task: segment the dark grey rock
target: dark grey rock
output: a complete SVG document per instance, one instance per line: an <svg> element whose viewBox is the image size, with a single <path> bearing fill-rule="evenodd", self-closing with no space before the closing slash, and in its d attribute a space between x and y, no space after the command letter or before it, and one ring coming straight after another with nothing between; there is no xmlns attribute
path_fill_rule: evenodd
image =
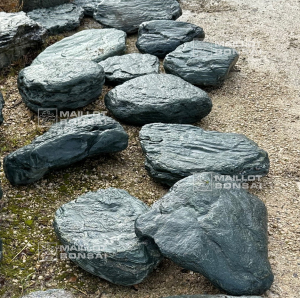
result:
<svg viewBox="0 0 300 300"><path fill-rule="evenodd" d="M160 63L157 57L148 54L132 53L127 55L111 57L99 63L104 69L107 82L118 83L124 83L124 82L144 75L151 74L159 74Z"/></svg>
<svg viewBox="0 0 300 300"><path fill-rule="evenodd" d="M45 36L46 30L40 27L41 26L32 20L23 12L14 13L10 13L0 12L0 69L9 66L12 62L17 60L27 53L30 49L35 48L41 46L43 41L43 37Z"/></svg>
<svg viewBox="0 0 300 300"><path fill-rule="evenodd" d="M94 12L99 4L103 0L74 0L73 3L83 8L85 16L89 17L93 17Z"/></svg>
<svg viewBox="0 0 300 300"><path fill-rule="evenodd" d="M5 104L3 96L1 92L0 93L0 125L2 125L4 120L3 117L3 108Z"/></svg>
<svg viewBox="0 0 300 300"><path fill-rule="evenodd" d="M227 175L240 175L249 176L264 175L268 174L270 164L267 152L258 147L258 145L242 134L228 133L223 133L211 131L205 131L201 128L189 125L165 124L150 124L144 126L140 133L140 138L142 149L146 156L146 168L152 177L163 183L171 186L179 180L198 172L216 172Z"/></svg>
<svg viewBox="0 0 300 300"><path fill-rule="evenodd" d="M119 119L129 124L142 125L155 122L174 123L192 123L198 121L208 115L212 108L212 103L206 92L190 84L176 76L165 74L152 74L130 80L110 91L105 97L105 103L107 108Z"/></svg>
<svg viewBox="0 0 300 300"><path fill-rule="evenodd" d="M48 289L50 290L42 291L37 291L30 293L27 295L22 298L75 298L73 294L71 292L61 289Z"/></svg>
<svg viewBox="0 0 300 300"><path fill-rule="evenodd" d="M164 67L166 72L176 75L195 85L206 86L219 86L224 82L232 68L238 60L239 56L236 50L211 43L199 41L192 41L179 46L176 50L167 55L164 61Z"/></svg>
<svg viewBox="0 0 300 300"><path fill-rule="evenodd" d="M27 12L35 9L52 7L64 4L64 3L68 3L71 1L69 0L19 0L19 4L23 11Z"/></svg>
<svg viewBox="0 0 300 300"><path fill-rule="evenodd" d="M36 181L40 179L51 170L64 167L89 157L105 153L112 153L121 151L127 148L128 142L128 136L120 124L114 120L100 114L95 115L87 115L66 121L63 121L52 126L49 131L35 139L32 143L15 151L4 158L4 169L7 179L14 185L28 184Z"/></svg>
<svg viewBox="0 0 300 300"><path fill-rule="evenodd" d="M81 31L69 37L67 37L45 49L33 62L32 64L38 64L45 61L50 61L61 58L68 59L76 59L91 60L97 62L104 60L109 57L123 54L126 49L126 33L122 31L114 29L90 29Z"/></svg>
<svg viewBox="0 0 300 300"><path fill-rule="evenodd" d="M219 189L215 185L221 182L215 178L220 174L210 173L202 173L185 178L174 185L166 195L153 205L151 210L137 219L136 224L136 232L139 237L152 238L159 248L162 254L186 269L201 273L206 277L216 286L232 295L260 295L270 288L273 281L273 276L268 257L267 209L261 200L243 189ZM210 189L202 188L210 185Z"/></svg>
<svg viewBox="0 0 300 300"><path fill-rule="evenodd" d="M179 18L182 13L180 6L177 0L163 0L165 1L157 0L128 0L124 1L116 0L103 0L97 7L96 11L94 13L94 19L106 26L123 30L128 33L132 33L137 32L140 24L146 21L155 20L170 20Z"/></svg>
<svg viewBox="0 0 300 300"><path fill-rule="evenodd" d="M143 53L148 53L156 56L160 58L164 58L167 54L175 50L177 47L186 42L189 42L196 38L202 41L205 37L205 34L202 28L198 26L188 23L184 22L180 22L169 20L155 20L153 21L145 22L140 25L138 33L138 39L136 45L139 50Z"/></svg>
<svg viewBox="0 0 300 300"><path fill-rule="evenodd" d="M54 35L62 33L62 32L74 30L80 26L80 23L83 18L84 14L84 9L80 7L73 4L65 4L58 6L49 8L37 9L30 12L27 15L32 19L38 23L43 27L47 29L49 34Z"/></svg>
<svg viewBox="0 0 300 300"><path fill-rule="evenodd" d="M56 108L60 110L76 109L87 105L98 98L101 94L103 85L105 80L105 74L103 68L95 62L87 60L61 59L42 62L41 64L32 65L24 69L19 73L18 80L18 88L23 100L29 108L36 112L41 108Z"/></svg>
<svg viewBox="0 0 300 300"><path fill-rule="evenodd" d="M135 232L134 223L137 217L149 210L148 206L123 190L111 188L105 190L100 190L88 193L67 204L63 205L56 213L54 223L54 228L57 235L63 245L71 247L67 251L68 257L86 271L114 283L126 286L141 283L147 276L158 264L162 257L155 244L150 240L137 238ZM77 253L81 253L80 257Z"/></svg>

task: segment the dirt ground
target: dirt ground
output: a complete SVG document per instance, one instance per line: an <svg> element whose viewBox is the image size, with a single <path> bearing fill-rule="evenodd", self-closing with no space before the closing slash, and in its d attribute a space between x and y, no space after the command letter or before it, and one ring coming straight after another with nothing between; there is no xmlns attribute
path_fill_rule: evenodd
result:
<svg viewBox="0 0 300 300"><path fill-rule="evenodd" d="M207 90L214 104L212 113L197 125L207 130L242 133L256 142L269 153L271 164L270 174L262 180L262 189L251 191L264 201L269 211L269 256L275 277L274 284L264 297L300 297L300 220L299 216L300 196L300 12L300 0L247 0L215 1L182 1L183 15L180 19L202 26L206 33L206 41L214 42L236 48L240 54L240 59L222 88ZM110 187L122 188L150 205L166 193L167 189L151 180L144 168L144 159L138 140L139 128L123 125L130 136L129 148L122 153L86 160L63 170L53 172L37 183L23 187L12 187L5 178L2 169L0 174L5 197L0 201L1 235L4 245L4 259L0 267L0 295L7 297L20 296L34 290L50 288L65 288L74 292L77 297L161 297L184 294L215 294L223 292L215 288L201 275L185 270L166 259L143 283L133 287L122 287L114 285L87 273L68 261L39 262L38 243L57 243L52 227L53 215L60 206L87 191ZM27 144L44 131L37 126L37 117L24 106L17 90L17 72L13 67L5 78L0 79L0 88L7 102L4 111L5 122L0 128L0 141L1 159L9 153ZM101 98L84 110L105 110L102 97L110 87L106 87ZM128 52L138 51L134 46L136 35L128 38ZM85 21L82 28L94 27L95 22Z"/></svg>

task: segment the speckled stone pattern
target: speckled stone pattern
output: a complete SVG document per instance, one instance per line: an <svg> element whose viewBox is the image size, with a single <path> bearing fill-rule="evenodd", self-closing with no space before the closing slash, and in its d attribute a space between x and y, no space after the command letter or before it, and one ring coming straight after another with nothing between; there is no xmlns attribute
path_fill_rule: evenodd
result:
<svg viewBox="0 0 300 300"><path fill-rule="evenodd" d="M45 61L51 61L58 58L91 60L97 62L104 60L109 57L124 54L126 47L126 33L122 31L114 29L90 29L81 31L69 37L67 37L45 49L33 62L32 64L38 64Z"/></svg>
<svg viewBox="0 0 300 300"><path fill-rule="evenodd" d="M0 69L8 66L14 61L22 57L30 49L42 45L43 37L45 36L46 30L40 27L41 26L31 19L23 12L14 13L10 13L0 12Z"/></svg>
<svg viewBox="0 0 300 300"><path fill-rule="evenodd" d="M164 61L164 67L166 72L176 75L193 84L201 86L219 86L223 84L233 66L235 65L239 57L239 56L235 49L201 41L191 41L180 46L174 51L167 55Z"/></svg>
<svg viewBox="0 0 300 300"><path fill-rule="evenodd" d="M72 3L83 8L85 16L89 17L93 17L94 12L99 4L100 2L101 4L102 0L74 0Z"/></svg>
<svg viewBox="0 0 300 300"><path fill-rule="evenodd" d="M32 19L38 23L45 28L46 28L49 34L54 35L62 33L62 32L74 30L80 26L80 23L83 18L84 14L84 9L81 7L69 3L58 6L49 8L37 9L30 12L27 15Z"/></svg>
<svg viewBox="0 0 300 300"><path fill-rule="evenodd" d="M190 42L194 39L202 40L206 37L204 31L201 27L188 23L184 22L180 22L169 20L156 20L142 23L139 27L138 35L138 39L136 45L139 50L143 53L148 53L156 56L160 58L164 58L167 54L175 50L177 47L186 42Z"/></svg>
<svg viewBox="0 0 300 300"><path fill-rule="evenodd" d="M155 122L178 123L192 123L198 121L208 115L212 108L212 103L206 92L192 85L178 77L166 74L152 74L136 78L126 82L110 91L105 97L105 103L107 108L119 119L129 124L138 125L142 125Z"/></svg>
<svg viewBox="0 0 300 300"><path fill-rule="evenodd" d="M105 190L99 190L96 192L90 192L77 198L76 200L62 206L55 214L54 227L56 233L63 245L67 246L74 250L79 244L83 249L78 251L83 255L71 259L86 271L114 283L126 286L141 283L147 276L158 264L162 257L156 245L150 240L136 238L134 223L137 217L149 210L148 206L141 201L127 193L126 191L113 188ZM67 253L71 256L72 249Z"/></svg>
<svg viewBox="0 0 300 300"><path fill-rule="evenodd" d="M5 104L3 96L1 92L0 93L0 125L2 125L4 120L3 117L3 108Z"/></svg>
<svg viewBox="0 0 300 300"><path fill-rule="evenodd" d="M273 281L273 275L268 258L267 209L261 200L244 189L219 189L215 187L215 183L221 183L214 178L221 175L213 173L194 174L180 181L173 186L168 193L153 205L151 210L137 219L136 224L137 235L141 237L145 236L154 239L162 254L186 269L201 273L206 277L216 286L232 295L260 295L270 288ZM211 185L211 189L206 189L207 185Z"/></svg>
<svg viewBox="0 0 300 300"><path fill-rule="evenodd" d="M144 75L153 74L158 74L159 72L160 64L159 59L155 56L147 54L133 53L129 54L120 56L116 56L109 58L104 61L99 63L104 69L107 82L118 84L123 83L127 81Z"/></svg>
<svg viewBox="0 0 300 300"><path fill-rule="evenodd" d="M75 109L86 106L95 100L101 95L103 86L105 79L105 74L103 68L95 62L87 60L67 59L58 59L56 60L46 61L40 64L30 66L24 69L19 73L18 80L18 88L24 102L33 111L38 112L38 108L56 108L59 110L67 110Z"/></svg>
<svg viewBox="0 0 300 300"><path fill-rule="evenodd" d="M145 166L151 176L161 182L170 186L179 180L198 172L217 172L222 174L235 175L267 175L268 173L270 164L267 152L259 148L257 144L242 134L228 133L223 133L211 131L205 131L201 128L189 125L171 124L149 124L144 126L140 132L140 140L143 151L146 156Z"/></svg>
<svg viewBox="0 0 300 300"><path fill-rule="evenodd" d="M173 20L178 18L181 16L182 12L180 5L177 0L126 0L128 1L120 0L104 0L98 5L93 17L103 25L123 30L128 33L133 33L138 31L139 25L143 22L153 20Z"/></svg>
<svg viewBox="0 0 300 300"><path fill-rule="evenodd" d="M22 185L31 183L40 179L51 170L67 166L84 159L85 158L105 153L113 153L121 151L127 148L128 144L128 136L121 125L114 120L106 116L99 114L87 115L58 123L52 126L49 131L35 139L32 143L17 150L4 158L4 168L6 176L13 185Z"/></svg>
<svg viewBox="0 0 300 300"><path fill-rule="evenodd" d="M45 8L52 7L64 4L64 3L68 3L71 1L69 0L19 0L19 4L23 11L27 12L36 9L41 8Z"/></svg>
<svg viewBox="0 0 300 300"><path fill-rule="evenodd" d="M71 292L61 289L48 289L50 290L42 291L37 291L30 293L27 295L22 298L74 298L74 296Z"/></svg>

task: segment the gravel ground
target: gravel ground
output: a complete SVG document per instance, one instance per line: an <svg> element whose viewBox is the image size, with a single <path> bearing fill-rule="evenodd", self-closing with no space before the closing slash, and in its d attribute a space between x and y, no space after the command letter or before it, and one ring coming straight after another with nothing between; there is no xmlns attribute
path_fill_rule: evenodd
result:
<svg viewBox="0 0 300 300"><path fill-rule="evenodd" d="M251 190L266 203L269 213L269 256L275 276L274 284L264 297L300 297L300 228L299 207L300 185L300 96L299 55L300 45L299 0L289 0L233 0L229 1L182 1L184 12L180 20L188 21L203 27L206 33L206 41L214 42L236 48L240 54L240 59L227 81L221 88L207 90L213 101L214 107L212 113L197 125L205 129L246 134L269 153L271 161L270 174L262 180L262 189ZM4 260L0 267L0 296L11 297L20 296L31 291L48 288L65 288L74 292L77 297L159 297L182 294L216 294L221 292L210 284L203 276L184 270L166 259L143 283L133 287L116 286L87 273L68 261L57 261L39 262L38 243L57 243L52 227L53 216L56 209L85 192L110 187L122 188L150 205L167 192L167 188L152 181L144 169L144 159L138 140L139 128L123 125L130 136L129 148L122 153L86 160L63 170L51 173L39 182L25 187L12 187L5 178L2 169L0 173L5 197L0 201L1 235L5 246ZM4 111L5 123L0 127L1 139L0 143L1 159L10 152L29 143L36 136L41 135L44 129L37 127L37 117L24 106L18 93L16 81L17 70L24 61L10 70L9 75L0 79L0 89L5 96L6 104ZM85 108L85 111L104 110L103 95L99 100ZM137 36L131 36L128 40L128 52L138 52L134 45ZM85 20L81 29L96 26L91 20ZM49 43L61 38L50 38ZM104 95L111 87L106 87Z"/></svg>

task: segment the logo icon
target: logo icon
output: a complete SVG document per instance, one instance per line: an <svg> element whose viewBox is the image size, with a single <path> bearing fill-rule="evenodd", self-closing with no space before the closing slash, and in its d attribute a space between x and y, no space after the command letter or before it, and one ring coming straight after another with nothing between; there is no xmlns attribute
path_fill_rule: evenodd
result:
<svg viewBox="0 0 300 300"><path fill-rule="evenodd" d="M43 109L45 108L41 108L39 109L38 110L38 125L41 127L50 127L58 121L58 112L56 108L49 108Z"/></svg>

